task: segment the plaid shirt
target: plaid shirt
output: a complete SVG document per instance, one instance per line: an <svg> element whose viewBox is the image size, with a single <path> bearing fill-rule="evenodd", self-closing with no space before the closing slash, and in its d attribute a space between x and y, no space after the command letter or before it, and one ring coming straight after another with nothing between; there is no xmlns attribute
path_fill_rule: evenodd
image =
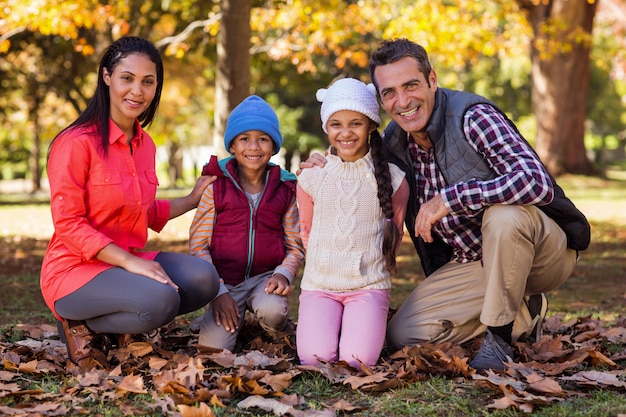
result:
<svg viewBox="0 0 626 417"><path fill-rule="evenodd" d="M426 150L419 147L409 137L409 149L415 170L417 189L416 197L420 205L441 193L445 204L450 213L439 221L433 228L433 232L454 249L452 258L461 263L482 260L482 238L481 234L482 214L485 208L496 204L541 205L551 203L553 196L553 189L548 173L532 149L499 112L489 105L479 103L465 113L463 128L465 137L475 151L484 156L489 165L499 176L491 180L483 181L473 179L469 181L450 185L446 183L438 166L432 149Z"/></svg>

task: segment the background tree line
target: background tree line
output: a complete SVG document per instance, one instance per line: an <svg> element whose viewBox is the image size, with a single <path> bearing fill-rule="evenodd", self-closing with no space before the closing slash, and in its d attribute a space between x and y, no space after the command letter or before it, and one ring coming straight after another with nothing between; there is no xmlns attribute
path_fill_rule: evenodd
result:
<svg viewBox="0 0 626 417"><path fill-rule="evenodd" d="M626 145L626 63L625 56L626 0L448 0L437 2L425 0L294 0L272 1L242 0L29 0L2 0L0 6L0 176L24 176L32 180L34 192L41 187L47 147L52 138L84 108L94 88L97 65L104 48L121 35L138 35L152 40L164 53L166 78L158 117L149 132L168 152L169 183L174 185L183 177L182 151L193 146L212 144L223 153L221 136L230 110L251 92L262 95L278 110L283 136L287 169L294 154L305 159L311 150L325 145L319 121L319 108L314 92L342 75L368 80L367 65L369 56L385 38L408 37L427 48L442 86L470 90L491 98L517 122L552 173L593 174L609 151L620 154ZM192 161L196 167L206 161Z"/></svg>

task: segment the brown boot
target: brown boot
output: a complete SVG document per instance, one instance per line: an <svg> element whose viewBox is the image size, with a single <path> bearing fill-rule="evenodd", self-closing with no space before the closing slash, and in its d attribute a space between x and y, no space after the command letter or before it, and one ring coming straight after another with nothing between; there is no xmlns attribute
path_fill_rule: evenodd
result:
<svg viewBox="0 0 626 417"><path fill-rule="evenodd" d="M86 325L84 321L62 320L61 325L70 361L77 365L85 372L95 367L108 368L109 364L105 354L100 350L93 347L91 343L94 339L95 333L90 330Z"/></svg>

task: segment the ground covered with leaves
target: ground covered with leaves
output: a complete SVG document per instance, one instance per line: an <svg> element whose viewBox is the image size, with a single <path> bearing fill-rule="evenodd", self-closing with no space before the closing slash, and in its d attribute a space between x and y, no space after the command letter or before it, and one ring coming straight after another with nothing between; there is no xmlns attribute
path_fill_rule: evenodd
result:
<svg viewBox="0 0 626 417"><path fill-rule="evenodd" d="M626 317L621 317L609 326L597 319L581 318L564 321L561 316L552 316L544 324L544 336L534 344L518 343L515 347L517 359L505 372L479 375L467 364L479 345L479 340L463 346L425 344L385 354L379 364L373 367L352 368L345 363L323 363L320 367L298 366L294 348L294 332L290 331L269 340L250 319L244 330L244 347L236 353L202 348L197 345L197 335L185 320L173 322L142 342L132 343L126 348L112 350L107 353L113 369L83 372L66 359L66 350L52 325L19 325L6 329L1 337L0 350L3 368L0 372L0 414L10 416L94 415L94 402L118 407L122 415L198 416L228 415L227 410L238 410L255 415L261 410L268 415L313 416L335 416L340 412L348 414L364 411L364 406L349 399L339 399L323 406L311 407L306 393L290 393L290 387L298 380L316 375L347 391L378 393L397 389L436 376L473 384L479 389L491 391L484 409L491 410L512 408L528 414L540 407L563 401L569 397L582 396L599 389L626 394ZM55 389L46 388L46 381L57 384Z"/></svg>
<svg viewBox="0 0 626 417"><path fill-rule="evenodd" d="M502 373L477 374L467 365L480 345L480 339L462 346L427 344L394 352L385 350L377 366L354 369L343 363L324 363L317 368L298 365L293 329L272 340L261 334L252 321L248 321L240 349L233 352L204 349L197 345L198 334L192 323L195 316L184 316L124 349L111 349L107 355L113 368L84 373L67 361L66 348L58 337L53 317L44 304L39 288L39 272L49 233L43 218L49 215L47 206L0 209L0 280L3 284L0 299L0 415L13 416L183 416L375 416L517 416L529 413L541 417L571 416L626 417L626 256L626 221L621 208L608 219L592 220L592 245L583 254L574 274L559 288L548 295L550 306L542 338L534 344L520 343L515 346L516 360ZM396 307L425 278L409 239L401 245L397 273L393 276L392 305ZM151 240L149 248L187 252L188 219L184 219L176 234ZM291 297L292 319L296 321L298 282ZM591 205L585 212L603 214L609 212L603 199L601 208ZM614 199L616 208L623 207L626 193ZM585 192L595 189L592 182Z"/></svg>

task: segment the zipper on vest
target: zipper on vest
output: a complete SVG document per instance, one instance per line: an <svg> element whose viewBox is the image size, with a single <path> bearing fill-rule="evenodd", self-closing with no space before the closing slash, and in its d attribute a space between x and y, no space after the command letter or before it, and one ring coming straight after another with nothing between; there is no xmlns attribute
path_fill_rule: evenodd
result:
<svg viewBox="0 0 626 417"><path fill-rule="evenodd" d="M250 276L253 264L254 254L255 248L254 244L255 238L255 231L253 226L255 218L257 214L257 209L261 204L268 182L269 175L269 171L266 171L266 176L265 180L264 187L259 197L258 203L257 207L254 207L251 201L247 197L243 189L237 181L234 181L236 185L246 197L246 199L250 208L249 226L248 241L248 253L246 270L245 274L244 279L250 278Z"/></svg>

